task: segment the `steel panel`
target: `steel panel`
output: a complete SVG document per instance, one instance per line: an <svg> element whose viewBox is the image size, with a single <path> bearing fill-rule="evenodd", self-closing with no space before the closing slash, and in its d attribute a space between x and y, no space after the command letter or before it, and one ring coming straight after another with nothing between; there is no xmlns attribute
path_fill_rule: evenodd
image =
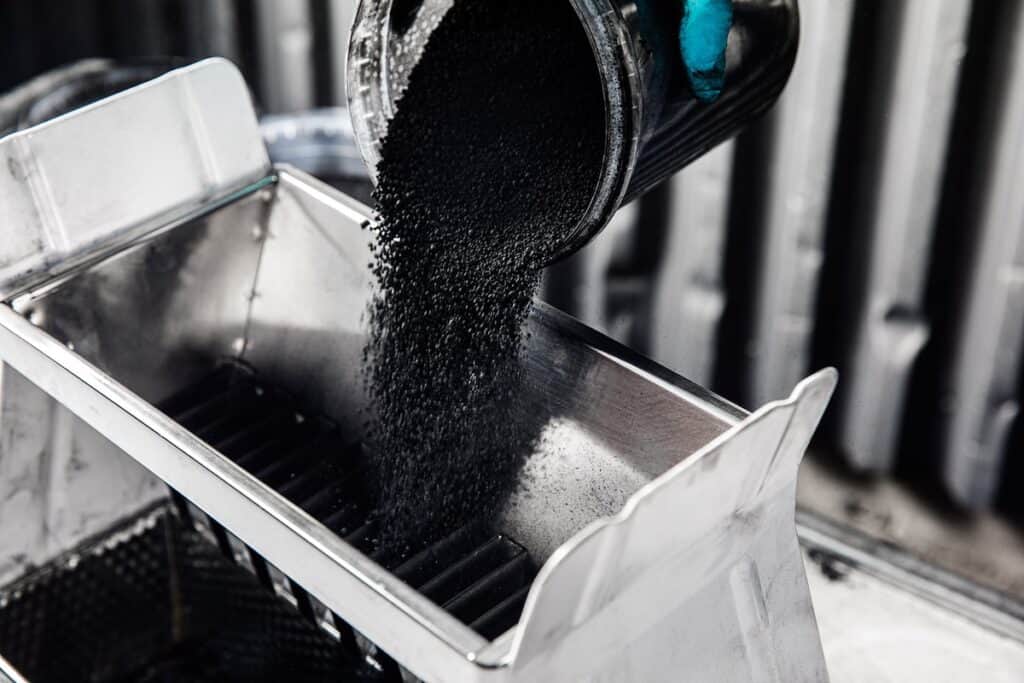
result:
<svg viewBox="0 0 1024 683"><path fill-rule="evenodd" d="M969 0L907 0L900 4L895 36L883 61L886 79L874 96L888 98L881 128L881 147L874 173L874 199L861 238L869 241L869 254L863 275L864 289L855 314L840 400L841 409L837 438L852 467L883 472L893 465L912 368L931 331L923 310L928 261L962 59L965 53L970 4Z"/></svg>

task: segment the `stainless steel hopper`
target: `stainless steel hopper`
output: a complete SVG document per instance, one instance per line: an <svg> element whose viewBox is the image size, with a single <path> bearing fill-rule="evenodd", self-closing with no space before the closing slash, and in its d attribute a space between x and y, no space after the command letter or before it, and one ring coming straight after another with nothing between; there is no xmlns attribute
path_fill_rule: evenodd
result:
<svg viewBox="0 0 1024 683"><path fill-rule="evenodd" d="M525 356L533 414L543 426L542 438L496 528L526 552L540 570L524 592L519 623L490 638L423 594L282 492L187 426L156 406L172 406L225 362L250 370L260 383L294 402L297 423L323 419L346 445L359 442L364 404L359 368L364 337L363 314L370 291L367 208L301 172L269 164L244 82L230 62L209 59L0 141L0 359L4 364L3 424L21 424L18 435L8 434L3 473L31 467L40 450L30 445L58 432L83 476L47 476L44 496L38 478L0 477L0 536L11 533L10 504L59 494L68 533L40 541L24 528L18 544L0 543L0 575L7 584L173 492L195 525L346 647L358 650L383 672L430 681L752 681L822 681L827 677L794 525L796 469L836 382L830 369L802 381L790 397L748 413L539 302L533 310Z"/></svg>

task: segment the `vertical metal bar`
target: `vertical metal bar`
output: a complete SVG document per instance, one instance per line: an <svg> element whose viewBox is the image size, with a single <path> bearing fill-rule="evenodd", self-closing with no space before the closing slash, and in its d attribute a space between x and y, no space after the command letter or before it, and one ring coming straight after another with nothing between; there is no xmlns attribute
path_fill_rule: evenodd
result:
<svg viewBox="0 0 1024 683"><path fill-rule="evenodd" d="M960 67L965 52L970 0L904 0L901 4L902 16L887 65L891 80L877 94L888 101L875 185L875 199L869 219L862 227L871 247L864 277L864 293L854 320L839 417L838 441L854 468L886 471L893 463L911 370L930 333L923 311L925 282L948 135L953 114Z"/></svg>
<svg viewBox="0 0 1024 683"><path fill-rule="evenodd" d="M667 214L668 226L663 260L656 278L652 344L653 358L701 385L710 385L714 368L719 326L725 303L723 268L728 219L730 181L734 159L734 145L730 142L720 146L669 180L670 196Z"/></svg>
<svg viewBox="0 0 1024 683"><path fill-rule="evenodd" d="M193 57L222 56L239 65L241 59L238 36L238 18L233 0L186 0L186 17L188 33L188 49Z"/></svg>
<svg viewBox="0 0 1024 683"><path fill-rule="evenodd" d="M543 286L543 299L597 329L607 332L609 327L608 308L608 275L616 255L630 239L639 219L638 201L619 209L607 227L586 247L567 259L548 268Z"/></svg>
<svg viewBox="0 0 1024 683"><path fill-rule="evenodd" d="M329 46L332 74L332 98L335 105L346 105L346 86L347 56L350 33L354 18L357 4L356 0L328 0Z"/></svg>
<svg viewBox="0 0 1024 683"><path fill-rule="evenodd" d="M771 134L774 138L764 210L763 241L755 280L752 360L747 391L753 406L785 396L808 371L820 267L823 261L826 217L852 14L853 0L807 0L801 3L801 38L794 71L772 117Z"/></svg>
<svg viewBox="0 0 1024 683"><path fill-rule="evenodd" d="M304 0L258 0L256 7L257 15L260 74L263 104L267 111L272 113L289 112L307 109L314 105L313 34L310 4Z"/></svg>
<svg viewBox="0 0 1024 683"><path fill-rule="evenodd" d="M965 313L958 330L950 378L952 387L942 443L945 450L943 468L945 483L958 501L975 508L991 504L996 492L1009 436L1020 410L1017 388L1024 350L1024 192L1021 185L1024 174L1024 39L1024 4L1016 3L1013 30L1006 30L1006 48L994 51L1000 63L993 72L994 94L982 161L987 171L980 201L972 218L978 226L976 251L969 271Z"/></svg>

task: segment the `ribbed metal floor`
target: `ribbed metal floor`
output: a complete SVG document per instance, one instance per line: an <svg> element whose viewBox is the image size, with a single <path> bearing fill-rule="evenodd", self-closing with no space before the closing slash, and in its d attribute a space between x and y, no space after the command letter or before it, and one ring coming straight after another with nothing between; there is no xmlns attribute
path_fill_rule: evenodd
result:
<svg viewBox="0 0 1024 683"><path fill-rule="evenodd" d="M346 438L334 424L322 417L302 412L286 394L264 383L249 367L227 362L211 375L162 404L163 411L349 543L385 567L486 638L493 639L517 623L537 569L525 550L512 540L485 528L469 526L457 530L441 541L398 556L380 547L372 490L371 459L358 441ZM314 619L318 618L308 596L297 586L288 587L299 607ZM248 562L269 587L274 582L262 559L250 550ZM235 555L222 529L213 529L227 555ZM344 632L347 627L334 617L334 627Z"/></svg>

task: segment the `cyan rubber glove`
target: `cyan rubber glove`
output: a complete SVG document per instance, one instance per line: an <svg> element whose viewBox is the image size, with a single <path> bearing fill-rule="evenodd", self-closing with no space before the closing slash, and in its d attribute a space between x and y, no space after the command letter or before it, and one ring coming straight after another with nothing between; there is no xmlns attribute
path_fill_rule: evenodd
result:
<svg viewBox="0 0 1024 683"><path fill-rule="evenodd" d="M683 16L679 34L681 53L691 86L698 99L708 103L717 98L723 87L725 72L725 53L728 36L732 21L732 0L684 0Z"/></svg>

